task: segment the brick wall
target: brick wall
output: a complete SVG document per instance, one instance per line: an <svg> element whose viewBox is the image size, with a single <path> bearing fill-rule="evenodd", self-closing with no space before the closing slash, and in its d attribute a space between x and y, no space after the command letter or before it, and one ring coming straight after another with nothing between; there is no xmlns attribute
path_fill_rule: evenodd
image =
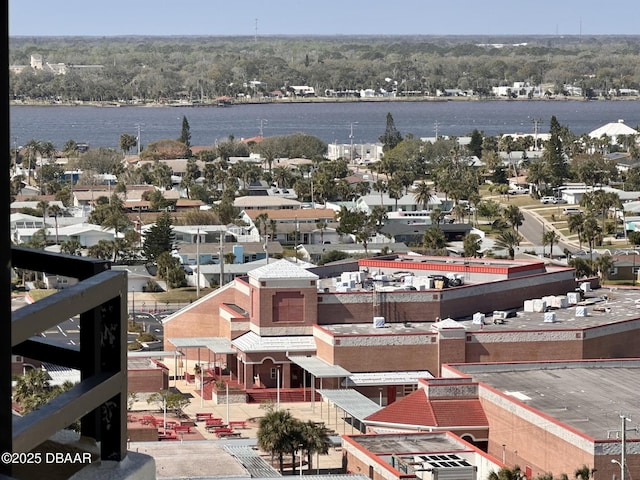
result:
<svg viewBox="0 0 640 480"><path fill-rule="evenodd" d="M152 368L150 369L142 369L128 370L128 391L138 393L156 392L168 389L168 371L161 368Z"/></svg>
<svg viewBox="0 0 640 480"><path fill-rule="evenodd" d="M558 427L558 435L550 431L551 422L548 418L536 417L533 412L525 407L513 409L506 406L514 404L505 399L504 405L499 405L481 395L481 401L490 426L490 438L488 446L488 453L498 459L502 459L504 446L505 460L508 465L519 465L523 471L527 466L531 467L534 478L547 472L554 473L554 478L562 473L566 473L573 478L573 472L582 465L587 465L593 468L594 462L594 455L585 450L593 443L583 438L576 440L569 431ZM584 448L579 448L578 443L583 443ZM532 419L522 418L528 414Z"/></svg>
<svg viewBox="0 0 640 480"><path fill-rule="evenodd" d="M378 346L374 348L357 346L336 346L334 350L334 363L342 366L352 372L383 371L426 370L437 372L439 367L437 343L426 345L404 345L400 348L396 345Z"/></svg>

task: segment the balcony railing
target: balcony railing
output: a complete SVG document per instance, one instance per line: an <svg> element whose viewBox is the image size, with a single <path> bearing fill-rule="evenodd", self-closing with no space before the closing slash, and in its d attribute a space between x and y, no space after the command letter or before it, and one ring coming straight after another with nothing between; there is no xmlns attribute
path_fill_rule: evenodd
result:
<svg viewBox="0 0 640 480"><path fill-rule="evenodd" d="M12 354L79 370L82 374L80 382L45 405L23 417L15 416L12 421L10 449L14 452L26 452L38 446L56 432L81 419L81 434L95 439L100 445L101 459L120 461L126 456L127 354L127 273L111 271L109 262L14 247L11 251L12 267L76 278L80 280L77 284L13 312L11 322L11 340ZM80 317L80 345L60 345L37 335L76 315ZM2 395L11 395L2 384Z"/></svg>

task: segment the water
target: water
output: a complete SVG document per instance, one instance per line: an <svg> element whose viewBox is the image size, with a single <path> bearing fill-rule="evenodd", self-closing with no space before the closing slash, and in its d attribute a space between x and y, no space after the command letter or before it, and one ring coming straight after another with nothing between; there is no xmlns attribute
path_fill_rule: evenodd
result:
<svg viewBox="0 0 640 480"><path fill-rule="evenodd" d="M440 102L370 102L337 103L246 104L227 107L122 107L12 106L10 122L12 145L24 145L31 140L50 141L59 149L70 139L80 143L87 143L92 147L118 147L120 135L124 133L136 135L139 124L143 145L162 139L177 139L181 133L183 115L189 120L192 145L209 146L232 135L237 139L254 137L259 134L261 126L265 136L269 136L302 132L316 136L328 143L349 143L352 129L354 143L374 142L384 133L387 113L392 112L397 129L403 134L411 133L418 137L432 137L436 135L464 136L477 129L491 135L506 133L533 133L534 121L540 119L539 132L548 132L549 118L554 114L560 123L568 126L576 135L587 133L604 124L622 119L632 128L640 124L640 101L444 101Z"/></svg>

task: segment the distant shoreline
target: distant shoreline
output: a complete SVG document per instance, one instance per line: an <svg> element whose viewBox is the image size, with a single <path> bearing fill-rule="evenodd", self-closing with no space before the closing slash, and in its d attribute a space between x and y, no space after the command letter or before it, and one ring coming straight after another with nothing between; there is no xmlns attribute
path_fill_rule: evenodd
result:
<svg viewBox="0 0 640 480"><path fill-rule="evenodd" d="M24 101L10 100L10 106L64 106L68 107L75 106L81 107L83 106L113 108L122 107L151 107L155 108L166 107L207 108L225 108L249 105L294 104L329 103L388 103L411 102L429 103L454 102L567 102L571 101L580 102L636 101L640 100L640 97L621 97L586 99L581 97L530 98L511 99L491 97L487 98L473 97L396 97L390 98L386 97L370 98L340 98L318 97L257 100L242 100L223 105L217 103L181 102L157 102L135 103L103 102L86 102L82 101L66 102L38 101L34 100Z"/></svg>

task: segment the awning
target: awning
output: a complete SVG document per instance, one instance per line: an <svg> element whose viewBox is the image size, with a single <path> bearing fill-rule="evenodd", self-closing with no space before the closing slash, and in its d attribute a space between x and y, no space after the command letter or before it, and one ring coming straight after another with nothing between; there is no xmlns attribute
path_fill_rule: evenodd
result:
<svg viewBox="0 0 640 480"><path fill-rule="evenodd" d="M433 378L433 375L428 371L400 371L398 372L377 372L357 373L349 374L348 378L342 384L348 387L371 386L402 385L417 384L419 379L426 378Z"/></svg>
<svg viewBox="0 0 640 480"><path fill-rule="evenodd" d="M229 339L224 337L194 337L190 338L169 338L168 341L177 348L206 348L217 354L234 354L237 352L231 347L231 343Z"/></svg>
<svg viewBox="0 0 640 480"><path fill-rule="evenodd" d="M338 365L332 365L328 363L316 356L287 356L294 363L317 378L332 378L347 377L351 375L350 372Z"/></svg>
<svg viewBox="0 0 640 480"><path fill-rule="evenodd" d="M323 398L335 404L339 408L360 422L364 424L364 419L383 408L365 396L354 390L350 389L322 389L317 391Z"/></svg>

